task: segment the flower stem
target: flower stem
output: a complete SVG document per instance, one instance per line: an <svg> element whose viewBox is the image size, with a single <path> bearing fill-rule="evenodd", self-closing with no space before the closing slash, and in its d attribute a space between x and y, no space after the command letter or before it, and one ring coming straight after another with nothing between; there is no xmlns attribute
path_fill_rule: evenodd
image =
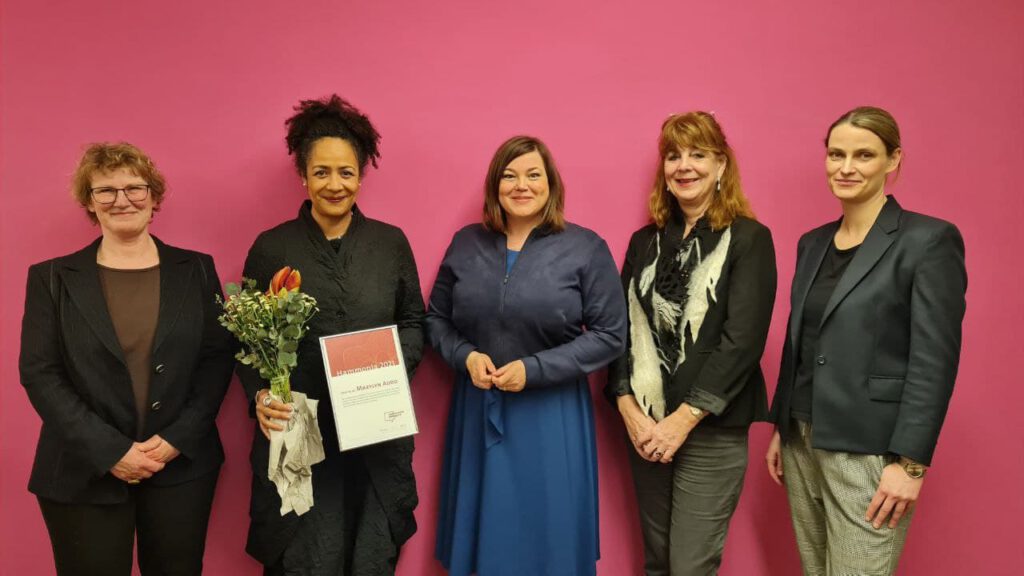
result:
<svg viewBox="0 0 1024 576"><path fill-rule="evenodd" d="M271 377L271 394L285 403L292 403L292 397L290 387L289 375Z"/></svg>

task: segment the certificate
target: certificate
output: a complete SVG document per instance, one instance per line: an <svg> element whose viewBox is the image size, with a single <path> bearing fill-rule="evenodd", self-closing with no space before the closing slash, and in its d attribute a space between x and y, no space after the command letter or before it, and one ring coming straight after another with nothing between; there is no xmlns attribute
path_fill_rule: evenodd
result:
<svg viewBox="0 0 1024 576"><path fill-rule="evenodd" d="M344 451L419 433L396 325L384 327L323 337L320 341L340 450Z"/></svg>

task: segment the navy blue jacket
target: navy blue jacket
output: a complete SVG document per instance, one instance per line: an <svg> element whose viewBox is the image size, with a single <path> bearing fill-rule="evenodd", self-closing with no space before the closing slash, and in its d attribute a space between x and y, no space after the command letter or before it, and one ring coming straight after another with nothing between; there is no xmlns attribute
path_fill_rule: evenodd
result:
<svg viewBox="0 0 1024 576"><path fill-rule="evenodd" d="M608 363L624 351L627 326L625 302L615 263L605 242L593 231L571 224L557 234L536 228L527 240L509 276L505 275L506 236L475 224L457 231L446 253L433 289L427 313L427 329L432 345L458 374L466 375L466 358L475 349L489 355L497 367L521 358L526 366L526 389L575 382Z"/></svg>

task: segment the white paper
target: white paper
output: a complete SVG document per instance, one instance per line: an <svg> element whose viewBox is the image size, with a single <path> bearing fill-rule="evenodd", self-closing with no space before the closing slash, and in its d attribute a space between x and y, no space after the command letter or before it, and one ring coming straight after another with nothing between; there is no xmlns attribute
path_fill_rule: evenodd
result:
<svg viewBox="0 0 1024 576"><path fill-rule="evenodd" d="M392 326L322 337L320 341L338 438L341 451L378 443L419 433L404 361L398 336L397 326Z"/></svg>

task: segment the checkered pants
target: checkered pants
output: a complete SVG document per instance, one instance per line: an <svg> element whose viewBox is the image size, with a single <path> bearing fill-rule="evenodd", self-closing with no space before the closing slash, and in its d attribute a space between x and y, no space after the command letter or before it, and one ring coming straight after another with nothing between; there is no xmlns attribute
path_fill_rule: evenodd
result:
<svg viewBox="0 0 1024 576"><path fill-rule="evenodd" d="M790 506L792 519L804 572L808 576L877 576L894 574L905 541L912 511L905 514L894 530L885 525L877 530L865 519L866 511L877 488L883 468L896 459L890 456L856 454L811 448L811 424L796 420L797 435L784 443L782 451L784 478Z"/></svg>

